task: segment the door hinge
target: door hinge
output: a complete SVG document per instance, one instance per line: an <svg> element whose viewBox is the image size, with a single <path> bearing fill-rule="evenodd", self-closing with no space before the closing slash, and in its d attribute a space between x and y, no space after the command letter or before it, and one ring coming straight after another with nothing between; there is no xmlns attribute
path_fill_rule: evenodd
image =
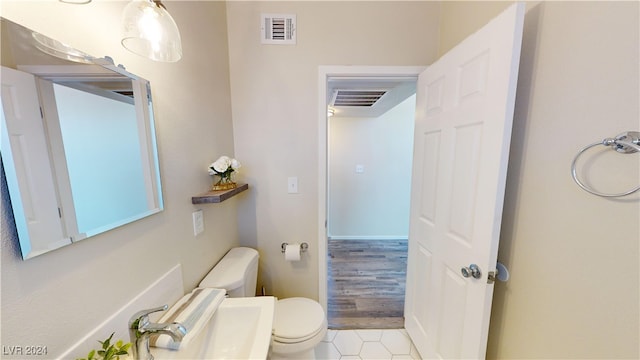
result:
<svg viewBox="0 0 640 360"><path fill-rule="evenodd" d="M42 107L39 107L41 118L44 119L43 111Z"/></svg>
<svg viewBox="0 0 640 360"><path fill-rule="evenodd" d="M58 213L60 218L62 218L61 208L58 208Z"/></svg>

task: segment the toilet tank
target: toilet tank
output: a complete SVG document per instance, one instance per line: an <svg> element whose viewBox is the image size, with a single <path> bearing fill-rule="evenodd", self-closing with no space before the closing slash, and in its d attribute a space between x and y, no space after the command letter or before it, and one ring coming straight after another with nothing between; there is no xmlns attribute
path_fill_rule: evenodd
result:
<svg viewBox="0 0 640 360"><path fill-rule="evenodd" d="M230 297L251 297L255 296L256 290L258 263L259 256L258 251L252 248L244 247L237 247L230 250L214 267L200 283L198 287L216 288L225 289Z"/></svg>

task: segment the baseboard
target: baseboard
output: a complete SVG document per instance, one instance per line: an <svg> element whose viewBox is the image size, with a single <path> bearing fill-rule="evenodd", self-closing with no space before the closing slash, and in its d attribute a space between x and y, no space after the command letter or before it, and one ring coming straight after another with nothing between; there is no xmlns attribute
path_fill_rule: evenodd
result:
<svg viewBox="0 0 640 360"><path fill-rule="evenodd" d="M328 240L408 240L408 236L404 235L383 235L369 236L371 235L363 236L341 235L331 235L333 236L328 236Z"/></svg>

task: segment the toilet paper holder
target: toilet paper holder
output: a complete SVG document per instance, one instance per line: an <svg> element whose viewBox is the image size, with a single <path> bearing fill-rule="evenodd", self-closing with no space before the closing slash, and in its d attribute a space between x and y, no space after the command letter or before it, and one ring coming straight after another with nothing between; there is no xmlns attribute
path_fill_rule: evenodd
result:
<svg viewBox="0 0 640 360"><path fill-rule="evenodd" d="M306 252L309 246L308 247L308 243L304 242L300 244L300 251L302 252ZM285 253L288 243L282 243L281 246L281 252L284 253Z"/></svg>

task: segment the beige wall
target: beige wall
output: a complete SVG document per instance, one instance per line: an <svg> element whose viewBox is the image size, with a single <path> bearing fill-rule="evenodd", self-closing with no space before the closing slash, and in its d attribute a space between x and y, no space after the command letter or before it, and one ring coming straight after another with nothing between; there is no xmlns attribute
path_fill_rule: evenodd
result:
<svg viewBox="0 0 640 360"><path fill-rule="evenodd" d="M318 65L427 65L436 59L438 29L442 54L508 4L408 2L232 2L228 3L171 1L167 3L182 32L186 57L177 64L157 64L137 57L120 48L117 30L124 2L95 1L82 7L54 2L39 3L2 1L2 15L97 55L111 55L118 62L151 81L154 93L166 211L160 214L25 262L19 259L4 192L2 202L2 345L45 344L54 358L175 263L183 263L185 288L193 288L211 265L240 239L243 244L257 247L261 252L261 282L269 292L283 297L296 295L316 298L318 286L316 237L318 200L317 77ZM638 3L571 3L530 4L527 16L499 260L510 267L512 280L496 285L488 358L638 358L638 270L639 196L620 201L597 198L579 189L568 176L571 161L580 147L626 130L639 130L638 120ZM206 232L196 238L191 234L191 196L204 191L211 181L203 169L220 154L235 155L243 164L243 176L252 186L246 194L221 204L204 206ZM298 46L265 46L258 44L260 12L296 13L298 17ZM621 165L632 157L606 153L588 177L604 188L630 187L639 174L633 159L623 178L599 167ZM307 261L293 265L283 262L279 247L281 242L306 241L312 246ZM298 175L300 194L286 194L286 177ZM443 19L439 29L440 5Z"/></svg>
<svg viewBox="0 0 640 360"><path fill-rule="evenodd" d="M441 56L461 41L484 25L498 14L507 8L513 2L509 1L444 1L442 5L442 10L440 14L439 44L438 53Z"/></svg>
<svg viewBox="0 0 640 360"><path fill-rule="evenodd" d="M627 130L639 130L639 7L637 2L545 2L540 4L528 3L524 36L499 259L512 271L509 282L496 284L487 358L639 358L639 271L640 195L629 196L623 200L598 198L580 189L571 179L570 166L574 156L582 147ZM584 156L592 162L582 166L590 171L584 175L593 186L616 193L637 186L640 178L637 155L621 155L609 150L595 149ZM442 5L441 52L449 49L509 4L503 3L447 2Z"/></svg>
<svg viewBox="0 0 640 360"><path fill-rule="evenodd" d="M407 239L409 231L409 215L413 146L413 134L416 103L415 93L379 117L349 117L333 116L328 119L328 215L327 235L333 239ZM361 174L355 171L356 164L363 165L364 170Z"/></svg>
<svg viewBox="0 0 640 360"><path fill-rule="evenodd" d="M121 13L127 2L95 1L86 5L70 5L55 1L41 2L14 2L2 0L2 16L30 27L97 56L110 55L119 63L125 64L128 70L150 80L153 92L165 208L164 212L27 261L21 261L12 227L12 220L6 192L2 192L2 290L2 346L48 345L48 358L56 357L177 263L182 263L185 288L194 288L211 266L232 246L237 244L236 207L242 195L221 204L194 207L189 198L207 190L211 182L205 168L221 154L233 155L233 140L230 101L225 6L220 2L168 2L167 6L177 22L183 38L184 58L176 64L155 63L129 53L121 47L118 39ZM204 209L205 233L196 237L192 236L191 213L196 207Z"/></svg>
<svg viewBox="0 0 640 360"><path fill-rule="evenodd" d="M234 138L238 160L243 161L245 178L252 188L249 200L239 205L240 243L258 248L261 254L259 285L264 285L268 293L281 297L302 296L318 299L318 184L325 179L318 179L318 66L323 65L427 65L436 59L439 4L433 2L244 2L227 2ZM297 46L260 45L260 13L291 13L297 15ZM280 251L280 243L309 242L310 248L303 261L296 263L286 263ZM287 179L291 175L299 178L299 194L287 194Z"/></svg>

